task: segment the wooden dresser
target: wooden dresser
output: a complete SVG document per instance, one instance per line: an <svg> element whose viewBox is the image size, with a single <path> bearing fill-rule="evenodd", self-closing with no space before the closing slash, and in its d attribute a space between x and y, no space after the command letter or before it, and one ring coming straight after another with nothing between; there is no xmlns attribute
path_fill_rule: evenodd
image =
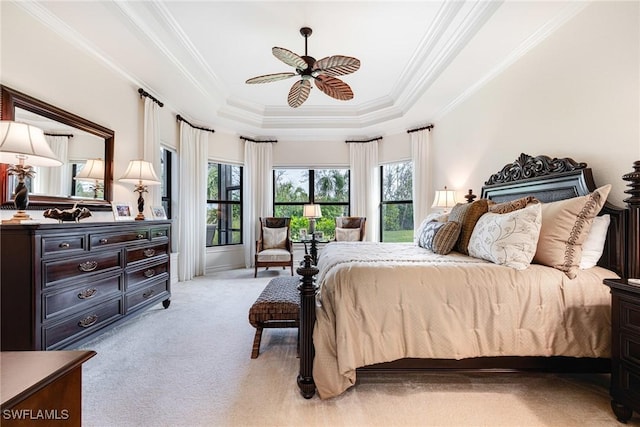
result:
<svg viewBox="0 0 640 427"><path fill-rule="evenodd" d="M612 302L612 346L611 405L614 412L619 421L626 422L631 418L634 410L640 413L640 286L627 283L626 279L607 279L603 282L611 288Z"/></svg>
<svg viewBox="0 0 640 427"><path fill-rule="evenodd" d="M171 221L133 221L126 222L74 223L0 226L1 350L5 351L61 349L85 340L125 319L133 313L162 301L166 309L170 303L170 245Z"/></svg>

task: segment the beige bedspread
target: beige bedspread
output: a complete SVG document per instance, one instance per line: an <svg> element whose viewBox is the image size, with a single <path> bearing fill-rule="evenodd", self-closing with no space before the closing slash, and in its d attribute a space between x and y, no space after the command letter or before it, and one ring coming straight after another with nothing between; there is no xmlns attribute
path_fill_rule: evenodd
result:
<svg viewBox="0 0 640 427"><path fill-rule="evenodd" d="M321 253L318 278L317 319L314 331L314 379L320 398L327 398L340 394L355 383L357 367L408 357L458 359L486 356L541 356L610 357L610 294L602 280L616 274L598 267L581 271L573 281L560 271L537 264L519 271L455 253L444 256L434 254L413 244L336 242L328 244Z"/></svg>

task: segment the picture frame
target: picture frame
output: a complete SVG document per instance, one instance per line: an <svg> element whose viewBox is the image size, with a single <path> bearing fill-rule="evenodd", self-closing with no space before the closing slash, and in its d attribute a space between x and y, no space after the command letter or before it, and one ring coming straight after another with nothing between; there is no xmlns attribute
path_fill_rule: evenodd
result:
<svg viewBox="0 0 640 427"><path fill-rule="evenodd" d="M131 203L127 202L112 202L112 209L115 221L131 221L135 219L134 212Z"/></svg>
<svg viewBox="0 0 640 427"><path fill-rule="evenodd" d="M160 205L156 206L152 206L150 207L152 219L155 220L165 220L167 219L167 215L165 211L164 206Z"/></svg>
<svg viewBox="0 0 640 427"><path fill-rule="evenodd" d="M324 235L323 231L319 231L315 232L314 236L316 240L322 240L324 239Z"/></svg>
<svg viewBox="0 0 640 427"><path fill-rule="evenodd" d="M299 232L299 236L300 240L304 240L308 238L308 236L307 229L300 229Z"/></svg>

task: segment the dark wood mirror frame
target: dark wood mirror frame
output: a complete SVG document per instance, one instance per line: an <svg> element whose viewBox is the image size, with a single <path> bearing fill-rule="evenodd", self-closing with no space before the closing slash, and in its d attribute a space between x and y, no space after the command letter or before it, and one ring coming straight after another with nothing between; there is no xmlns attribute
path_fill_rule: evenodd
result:
<svg viewBox="0 0 640 427"><path fill-rule="evenodd" d="M93 210L110 210L113 188L114 131L71 113L0 84L1 100L1 106L0 117L4 120L15 120L15 108L21 108L50 119L87 132L105 139L104 159L105 163L104 192L104 200L78 198L72 198L29 194L29 210L42 210L56 207L62 209L71 208L76 204L81 207L87 207ZM10 191L7 185L7 164L0 164L0 209L14 209Z"/></svg>

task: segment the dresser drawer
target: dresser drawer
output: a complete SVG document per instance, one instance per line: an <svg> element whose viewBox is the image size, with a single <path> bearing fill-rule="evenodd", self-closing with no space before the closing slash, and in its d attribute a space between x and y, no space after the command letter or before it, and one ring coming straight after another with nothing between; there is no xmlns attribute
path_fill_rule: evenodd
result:
<svg viewBox="0 0 640 427"><path fill-rule="evenodd" d="M51 255L71 255L85 251L85 246L86 236L82 234L80 235L56 236L44 236L41 238L42 256L45 257Z"/></svg>
<svg viewBox="0 0 640 427"><path fill-rule="evenodd" d="M621 333L620 338L620 360L636 365L640 372L640 335L635 335L631 334Z"/></svg>
<svg viewBox="0 0 640 427"><path fill-rule="evenodd" d="M97 280L92 280L87 283L67 289L61 292L49 293L44 295L44 316L47 320L63 314L81 310L86 307L90 306L99 301L114 297L122 292L122 274L115 275Z"/></svg>
<svg viewBox="0 0 640 427"><path fill-rule="evenodd" d="M74 341L101 328L123 316L122 298L118 298L95 306L70 317L68 319L54 325L44 327L43 332L45 347L48 350L64 346L66 341Z"/></svg>
<svg viewBox="0 0 640 427"><path fill-rule="evenodd" d="M107 247L140 241L149 240L150 234L150 229L141 228L140 229L123 231L122 232L102 233L90 234L90 246L92 250L98 249L103 247Z"/></svg>
<svg viewBox="0 0 640 427"><path fill-rule="evenodd" d="M170 231L169 227L164 226L162 227L152 227L151 230L151 239L154 241L159 241L168 240Z"/></svg>
<svg viewBox="0 0 640 427"><path fill-rule="evenodd" d="M620 328L636 332L640 335L640 298L636 299L625 296L620 298Z"/></svg>
<svg viewBox="0 0 640 427"><path fill-rule="evenodd" d="M105 252L66 260L45 262L43 266L43 280L45 288L62 280L73 278L78 278L111 269L118 269L123 267L121 250L112 252Z"/></svg>
<svg viewBox="0 0 640 427"><path fill-rule="evenodd" d="M619 365L619 380L616 392L623 396L622 400L629 400L637 402L640 402L640 371L630 368L624 364Z"/></svg>
<svg viewBox="0 0 640 427"><path fill-rule="evenodd" d="M161 278L166 279L168 278L168 262L161 262L142 267L134 270L127 270L125 274L126 280L126 286L125 290L128 291L141 285L150 280L156 280Z"/></svg>
<svg viewBox="0 0 640 427"><path fill-rule="evenodd" d="M151 283L134 292L128 293L125 297L125 302L126 312L133 310L147 302L153 299L156 299L163 295L169 296L168 287L168 280L163 280L165 281Z"/></svg>
<svg viewBox="0 0 640 427"><path fill-rule="evenodd" d="M126 255L127 264L129 265L137 262L143 260L162 260L167 258L169 250L167 244L161 244L144 248L132 249L129 248L125 249Z"/></svg>

